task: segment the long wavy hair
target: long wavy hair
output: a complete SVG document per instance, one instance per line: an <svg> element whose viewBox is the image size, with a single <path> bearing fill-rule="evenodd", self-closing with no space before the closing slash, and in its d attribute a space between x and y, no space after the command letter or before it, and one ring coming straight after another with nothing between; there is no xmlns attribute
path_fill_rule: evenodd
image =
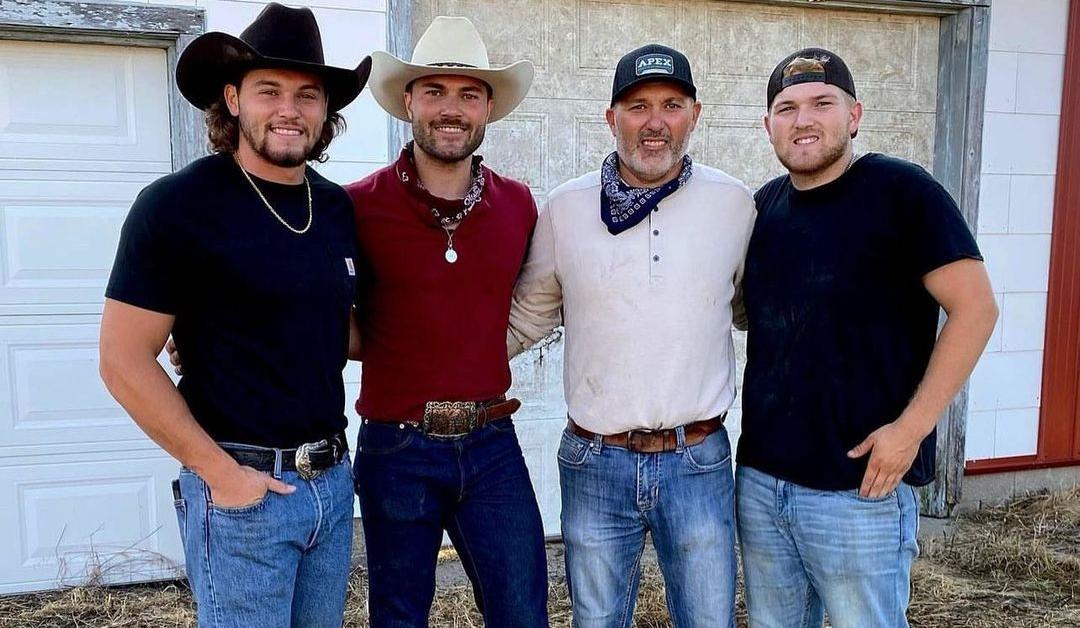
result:
<svg viewBox="0 0 1080 628"><path fill-rule="evenodd" d="M240 126L238 117L232 115L223 96L205 110L205 121L208 133L208 148L215 153L235 152L239 145ZM306 161L326 162L330 156L325 152L333 139L344 132L346 128L345 119L337 112L329 112L319 137L306 157Z"/></svg>

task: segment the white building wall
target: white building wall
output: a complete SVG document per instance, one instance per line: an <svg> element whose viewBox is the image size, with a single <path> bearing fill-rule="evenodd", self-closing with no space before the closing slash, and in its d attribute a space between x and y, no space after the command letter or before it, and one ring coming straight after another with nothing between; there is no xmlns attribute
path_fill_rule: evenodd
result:
<svg viewBox="0 0 1080 628"><path fill-rule="evenodd" d="M999 321L985 353L971 378L966 453L969 460L1036 454L1037 443L1055 175L1064 68L1068 0L992 0L983 146L982 178L977 236L986 260L1001 313Z"/></svg>

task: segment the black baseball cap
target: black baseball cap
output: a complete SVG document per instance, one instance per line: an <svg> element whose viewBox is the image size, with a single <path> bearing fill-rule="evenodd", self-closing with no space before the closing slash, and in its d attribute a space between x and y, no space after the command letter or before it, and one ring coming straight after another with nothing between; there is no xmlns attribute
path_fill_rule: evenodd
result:
<svg viewBox="0 0 1080 628"><path fill-rule="evenodd" d="M767 90L767 108L770 108L777 94L789 86L809 82L820 82L835 85L857 99L853 78L845 62L836 54L825 49L812 47L802 49L792 53L777 64L769 79Z"/></svg>
<svg viewBox="0 0 1080 628"><path fill-rule="evenodd" d="M693 80L689 62L683 54L669 47L658 44L648 44L625 54L619 61L616 67L612 88L611 105L613 106L618 99L631 88L643 82L661 80L678 84L692 97L696 100L696 89Z"/></svg>

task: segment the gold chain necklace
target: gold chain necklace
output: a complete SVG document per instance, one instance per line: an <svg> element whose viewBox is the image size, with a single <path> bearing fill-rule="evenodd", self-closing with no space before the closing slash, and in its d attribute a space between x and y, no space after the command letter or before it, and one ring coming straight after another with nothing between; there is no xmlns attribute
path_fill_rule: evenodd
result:
<svg viewBox="0 0 1080 628"><path fill-rule="evenodd" d="M289 230L297 235L301 235L307 232L310 228L313 221L312 198L310 184L305 173L304 180L307 194L308 214L309 212L307 223L302 229L297 229L292 226L277 213L260 190L256 185L241 163L238 156L234 153L234 159L244 176L273 216L284 226Z"/></svg>

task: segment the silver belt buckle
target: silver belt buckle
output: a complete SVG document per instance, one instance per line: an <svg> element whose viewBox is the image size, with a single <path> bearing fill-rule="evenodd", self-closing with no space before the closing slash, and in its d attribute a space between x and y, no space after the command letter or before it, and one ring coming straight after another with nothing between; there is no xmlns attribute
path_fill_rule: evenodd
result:
<svg viewBox="0 0 1080 628"><path fill-rule="evenodd" d="M324 439L315 443L304 443L298 446L295 453L295 466L301 478L308 481L312 480L322 474L324 470L317 470L313 469L310 456L312 450L329 448L328 440Z"/></svg>
<svg viewBox="0 0 1080 628"><path fill-rule="evenodd" d="M421 430L429 437L449 439L462 437L473 431L477 424L478 406L476 402L470 401L446 401L442 402L426 402L424 414L421 424Z"/></svg>

